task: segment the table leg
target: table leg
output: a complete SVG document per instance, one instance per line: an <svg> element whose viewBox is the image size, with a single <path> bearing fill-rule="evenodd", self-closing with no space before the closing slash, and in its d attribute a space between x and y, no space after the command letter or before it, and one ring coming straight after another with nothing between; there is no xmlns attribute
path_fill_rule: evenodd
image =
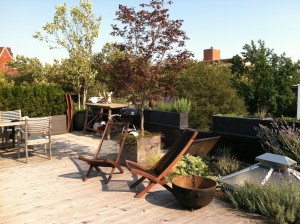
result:
<svg viewBox="0 0 300 224"><path fill-rule="evenodd" d="M15 130L15 126L10 127L12 128L12 136L13 144L13 148L15 148L15 137L16 135Z"/></svg>
<svg viewBox="0 0 300 224"><path fill-rule="evenodd" d="M87 128L88 118L88 114L89 108L87 105L85 118L84 127L84 134L86 134Z"/></svg>
<svg viewBox="0 0 300 224"><path fill-rule="evenodd" d="M110 121L112 118L111 113L112 115L112 113L111 109L108 109L108 120ZM110 140L110 136L111 128L109 125L107 135L107 139Z"/></svg>
<svg viewBox="0 0 300 224"><path fill-rule="evenodd" d="M0 132L2 140L1 141L2 146L0 146L4 148L5 147L4 143L5 141L4 136L5 138L4 133L4 127L0 127Z"/></svg>

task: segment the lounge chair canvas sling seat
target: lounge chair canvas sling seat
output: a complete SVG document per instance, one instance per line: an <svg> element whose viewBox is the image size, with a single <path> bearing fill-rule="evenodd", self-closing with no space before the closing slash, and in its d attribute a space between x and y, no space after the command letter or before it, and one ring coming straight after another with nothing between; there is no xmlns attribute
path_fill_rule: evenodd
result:
<svg viewBox="0 0 300 224"><path fill-rule="evenodd" d="M141 184L145 179L149 179L149 185L141 191L136 194L134 198L139 198L141 197L157 184L161 185L171 192L172 192L172 188L167 184L166 177L171 170L188 149L196 137L198 133L197 131L189 129L185 129L183 132L170 149L166 153L153 167L149 169L142 165L132 161L126 160L126 165L128 169L132 174L136 174L142 176L138 180L131 185L130 188L134 188Z"/></svg>
<svg viewBox="0 0 300 224"><path fill-rule="evenodd" d="M127 122L116 122L108 121L105 128L97 150L93 158L88 158L83 156L79 156L79 160L81 160L87 162L90 166L86 174L83 179L83 181L87 181L88 178L91 173L93 168L95 168L100 174L101 172L100 166L101 167L111 167L112 169L106 181L106 184L109 183L116 168L122 173L124 172L121 166L120 165L120 157L125 143L126 137L128 133L129 123ZM110 128L113 132L113 128L114 129L118 130L117 136L118 140L117 145L118 143L118 152L114 153L112 157L110 158L105 158L107 157L101 155L100 152L104 150L103 145L103 143L106 138Z"/></svg>

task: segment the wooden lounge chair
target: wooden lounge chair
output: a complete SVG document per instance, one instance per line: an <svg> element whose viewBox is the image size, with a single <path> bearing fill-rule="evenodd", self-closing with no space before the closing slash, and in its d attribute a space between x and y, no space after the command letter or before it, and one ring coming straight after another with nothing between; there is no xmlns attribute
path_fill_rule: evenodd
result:
<svg viewBox="0 0 300 224"><path fill-rule="evenodd" d="M184 154L190 146L195 138L197 136L198 132L194 130L186 129L180 136L173 145L166 153L153 167L149 169L140 164L127 160L126 161L126 165L129 170L132 174L136 174L142 176L138 180L131 185L130 188L133 188L137 186L142 183L145 179L149 179L149 185L144 189L136 194L134 198L139 198L141 197L157 184L161 185L171 192L172 192L172 188L168 185L165 177L171 170L175 166L178 161Z"/></svg>
<svg viewBox="0 0 300 224"><path fill-rule="evenodd" d="M122 173L124 172L120 165L120 158L128 132L129 124L128 122L116 122L108 121L105 128L97 150L93 158L87 158L83 156L79 156L79 160L81 160L87 162L90 166L86 174L83 179L83 181L86 181L91 173L93 168L95 168L98 172L102 172L101 171L100 167L112 167L112 169L106 181L106 184L109 183L116 168ZM104 151L105 150L102 146L105 139L106 139L109 132L109 128L112 131L110 139L106 141L113 141L113 139L117 139L117 148L118 148L116 152L104 155L99 155L100 151ZM102 158L97 158L100 157Z"/></svg>

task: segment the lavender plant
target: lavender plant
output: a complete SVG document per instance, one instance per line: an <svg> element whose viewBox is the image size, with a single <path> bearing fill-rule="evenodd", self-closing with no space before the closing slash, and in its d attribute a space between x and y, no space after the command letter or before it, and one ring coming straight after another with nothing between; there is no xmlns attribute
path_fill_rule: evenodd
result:
<svg viewBox="0 0 300 224"><path fill-rule="evenodd" d="M270 127L265 126L261 124L258 129L256 127L257 135L260 139L262 146L265 151L286 156L294 160L299 164L300 162L300 130L295 127L295 123L289 124L286 120L278 121L272 120Z"/></svg>
<svg viewBox="0 0 300 224"><path fill-rule="evenodd" d="M232 205L237 208L245 209L251 212L261 214L267 217L273 219L277 223L283 224L294 223L300 223L300 185L296 182L291 183L291 180L282 183L281 185L275 184L262 185L254 183L247 182L242 186L236 188L231 192L227 192L227 196Z"/></svg>

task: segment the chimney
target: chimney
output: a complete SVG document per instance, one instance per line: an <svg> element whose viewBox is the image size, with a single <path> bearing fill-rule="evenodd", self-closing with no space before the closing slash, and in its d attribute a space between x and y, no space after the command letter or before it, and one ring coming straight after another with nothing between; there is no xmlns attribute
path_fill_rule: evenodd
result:
<svg viewBox="0 0 300 224"><path fill-rule="evenodd" d="M213 47L209 48L211 49L205 49L204 52L204 61L220 60L220 50L218 49L213 49Z"/></svg>

